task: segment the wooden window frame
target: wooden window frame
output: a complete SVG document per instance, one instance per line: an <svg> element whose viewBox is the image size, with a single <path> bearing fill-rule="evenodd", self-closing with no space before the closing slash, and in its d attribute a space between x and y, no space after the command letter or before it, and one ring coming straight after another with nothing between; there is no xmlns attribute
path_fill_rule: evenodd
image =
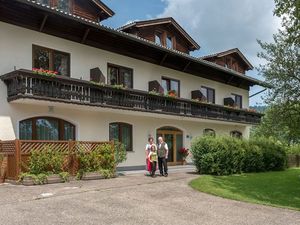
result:
<svg viewBox="0 0 300 225"><path fill-rule="evenodd" d="M234 96L234 101L236 106L237 98L238 97L240 97L241 101L240 100L240 105L238 107L242 109L243 107L243 96L241 95L232 93L231 95Z"/></svg>
<svg viewBox="0 0 300 225"><path fill-rule="evenodd" d="M170 88L171 86L171 81L179 82L178 83L178 90L177 97L180 97L180 92L181 88L180 90L181 83L180 85L180 80L164 76L162 76L161 80L161 84L163 80L168 80L169 82Z"/></svg>
<svg viewBox="0 0 300 225"><path fill-rule="evenodd" d="M159 36L161 37L160 40L161 43L159 44L164 46L164 31L158 30L156 30L154 34L154 41L157 45L158 43L156 41L156 36L160 37Z"/></svg>
<svg viewBox="0 0 300 225"><path fill-rule="evenodd" d="M32 125L32 135L31 140L37 140L37 134L36 121L39 119L43 119L54 120L58 121L58 126L59 140L65 140L64 137L64 124L65 122L71 125L74 129L73 139L71 140L76 140L76 126L68 121L64 120L59 118L46 116L47 117L40 116L42 117L34 117L23 120L19 122L19 137L20 135L20 124L23 122L27 121L31 121Z"/></svg>
<svg viewBox="0 0 300 225"><path fill-rule="evenodd" d="M122 126L128 126L130 129L130 145L126 151L129 152L133 152L133 128L132 124L121 122L111 122L113 123L109 123L109 128L110 129L111 124L112 125L118 125L118 141L121 142L122 138ZM109 137L110 141L113 141L111 137ZM110 130L109 130L109 134L110 134Z"/></svg>
<svg viewBox="0 0 300 225"><path fill-rule="evenodd" d="M54 70L54 53L63 54L67 56L68 57L67 72L67 77L72 77L70 76L71 64L71 57L70 53L65 52L53 49L52 49L45 47L33 44L32 47L32 68L34 68L34 55L35 49L41 49L45 50L49 52L49 70L55 71ZM64 75L58 75L61 76L66 76Z"/></svg>
<svg viewBox="0 0 300 225"><path fill-rule="evenodd" d="M175 36L166 31L161 29L157 29L156 31L155 29L154 36L154 41L156 44L155 37L157 34L161 34L161 45L165 47L167 47L167 38L170 37L171 37L172 41L172 45L171 49L176 49L176 40Z"/></svg>
<svg viewBox="0 0 300 225"><path fill-rule="evenodd" d="M132 71L131 72L131 77L132 75L131 82L131 88L129 89L133 89L134 85L133 87L134 83L134 70L131 68L123 66L110 63L108 63L107 66L107 83L108 85L109 76L110 76L109 72L109 68L111 67L119 69L118 70L118 78L116 79L120 80L120 72L119 74L120 69L124 69ZM117 82L118 85L121 85L119 84L121 83Z"/></svg>
<svg viewBox="0 0 300 225"><path fill-rule="evenodd" d="M201 86L200 92L202 88L205 88L206 90L206 94L207 98L206 96L207 99L205 100L208 100L208 90L212 90L213 92L213 100L212 104L216 104L215 103L216 92L215 89L205 86Z"/></svg>

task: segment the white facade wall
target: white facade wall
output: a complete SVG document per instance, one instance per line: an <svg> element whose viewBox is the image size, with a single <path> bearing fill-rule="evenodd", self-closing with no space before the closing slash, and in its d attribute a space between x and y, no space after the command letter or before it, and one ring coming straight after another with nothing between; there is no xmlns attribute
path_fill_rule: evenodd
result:
<svg viewBox="0 0 300 225"><path fill-rule="evenodd" d="M173 126L182 130L184 134L184 146L189 148L191 139L192 138L203 134L203 129L208 128L216 130L217 134L222 134L227 135L233 130L238 130L242 132L245 137L249 137L249 125L191 118L184 118L157 114L115 110L91 107L85 107L68 104L54 103L49 102L20 100L16 103L8 103L6 85L0 80L0 139L5 140L18 138L18 125L21 120L36 116L52 116L64 119L76 125L76 136L77 140L88 140L101 141L108 140L109 134L109 122L125 122L133 125L133 146L134 152L129 152L127 162L123 165L142 165L144 162L144 149L148 135L156 135L156 129L163 126ZM15 26L0 22L0 75L13 71L15 69L32 69L32 44L38 45L69 53L71 54L71 76L75 78L81 78L85 80L89 80L89 73L91 68L99 67L105 76L107 73L107 63L110 63L132 68L134 72L134 89L147 90L149 81L154 80L161 81L162 76L173 78L180 80L181 97L190 99L190 92L204 86L210 87L216 89L216 104L223 104L223 98L230 96L232 92L243 96L243 107L247 108L249 103L248 98L248 91L213 81L205 79L124 56L91 47ZM49 111L49 106L54 106L54 112Z"/></svg>

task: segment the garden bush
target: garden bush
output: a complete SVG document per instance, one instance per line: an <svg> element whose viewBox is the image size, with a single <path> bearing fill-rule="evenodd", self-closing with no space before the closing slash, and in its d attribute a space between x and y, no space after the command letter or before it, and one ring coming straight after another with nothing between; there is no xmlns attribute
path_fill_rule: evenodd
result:
<svg viewBox="0 0 300 225"><path fill-rule="evenodd" d="M240 139L229 137L216 137L204 136L195 139L192 143L192 147L191 149L195 166L200 173L218 175L226 175L244 172L256 172L274 170L283 170L286 166L286 158L285 149L283 145L271 139L257 139L249 141L244 139Z"/></svg>
<svg viewBox="0 0 300 225"><path fill-rule="evenodd" d="M295 155L300 154L300 144L293 144L295 145L288 146L286 149L286 153L288 154Z"/></svg>
<svg viewBox="0 0 300 225"><path fill-rule="evenodd" d="M50 147L46 147L41 151L32 151L30 157L29 156L28 172L32 174L46 174L50 173L57 174L61 173L63 171L64 153L58 151Z"/></svg>
<svg viewBox="0 0 300 225"><path fill-rule="evenodd" d="M79 159L79 175L80 177L83 173L92 172L98 172L101 170L108 170L113 172L115 169L115 162L114 157L113 146L110 144L105 144L97 146L93 151L88 152L84 150L85 149L79 147L79 149L76 154L77 154L77 158Z"/></svg>
<svg viewBox="0 0 300 225"><path fill-rule="evenodd" d="M286 148L283 144L278 141L277 141L272 138L256 138L251 140L250 139L250 144L258 146L259 150L262 152L263 156L263 163L264 167L263 170L266 171L282 170L286 168L287 159Z"/></svg>
<svg viewBox="0 0 300 225"><path fill-rule="evenodd" d="M244 149L245 154L244 155L242 172L259 172L264 171L264 159L263 154L261 150L257 145L251 144L247 141L243 141L242 146Z"/></svg>

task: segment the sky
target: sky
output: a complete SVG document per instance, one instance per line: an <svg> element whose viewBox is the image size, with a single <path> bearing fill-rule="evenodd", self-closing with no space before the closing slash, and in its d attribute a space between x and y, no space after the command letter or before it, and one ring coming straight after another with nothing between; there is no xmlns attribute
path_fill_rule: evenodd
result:
<svg viewBox="0 0 300 225"><path fill-rule="evenodd" d="M151 19L162 17L173 17L193 38L201 47L200 50L192 53L193 56L201 56L238 47L255 68L264 63L256 54L262 50L257 42L257 39L267 42L272 42L272 36L280 27L280 21L277 17L273 16L274 4L274 0L101 0L116 13L113 17L106 20L102 24L115 28L119 27L129 22L140 20ZM250 105L259 105L264 104L262 98L264 94L260 94L250 99ZM247 72L248 75L258 79L263 80L263 78L256 69ZM256 93L264 88L255 86L251 88L250 95Z"/></svg>

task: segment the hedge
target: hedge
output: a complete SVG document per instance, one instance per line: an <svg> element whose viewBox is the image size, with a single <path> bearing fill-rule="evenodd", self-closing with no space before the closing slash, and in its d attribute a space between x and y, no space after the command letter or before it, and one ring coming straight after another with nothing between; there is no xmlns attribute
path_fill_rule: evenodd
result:
<svg viewBox="0 0 300 225"><path fill-rule="evenodd" d="M203 136L195 139L192 143L191 151L193 156L194 163L198 171L203 174L226 175L235 174L245 172L256 172L276 170L282 170L286 168L286 163L287 157L284 145L277 142L272 139L268 139L262 138L249 140L240 139L229 137L217 137Z"/></svg>

